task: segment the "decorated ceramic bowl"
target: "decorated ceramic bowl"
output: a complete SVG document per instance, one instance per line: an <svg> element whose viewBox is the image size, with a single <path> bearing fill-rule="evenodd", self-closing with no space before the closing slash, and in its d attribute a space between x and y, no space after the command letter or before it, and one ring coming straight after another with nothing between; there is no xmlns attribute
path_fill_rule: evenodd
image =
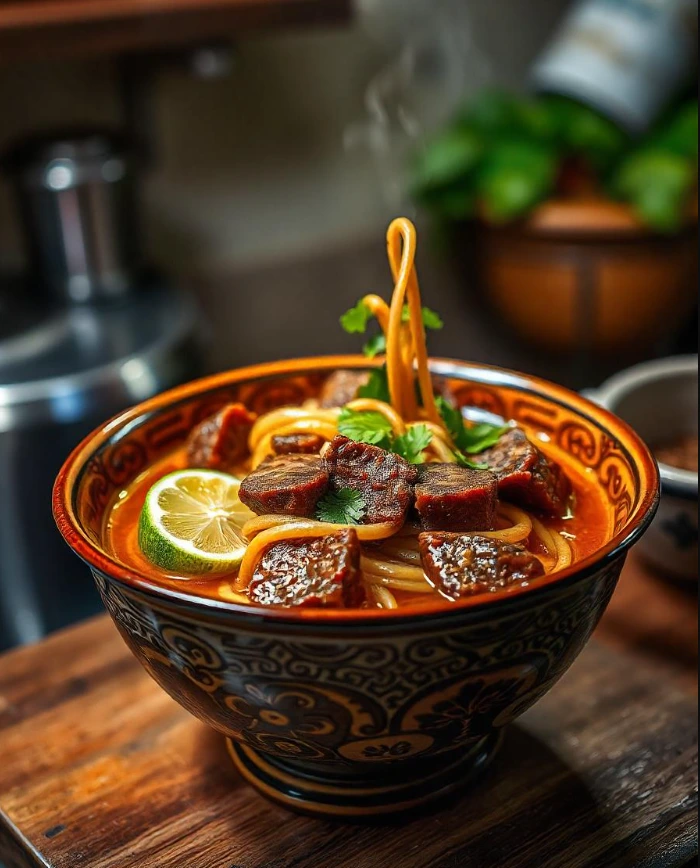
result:
<svg viewBox="0 0 700 868"><path fill-rule="evenodd" d="M605 383L591 397L625 420L652 446L698 432L698 355L689 355L649 361L625 370ZM657 517L640 546L641 554L661 572L686 581L698 581L698 471L679 468L660 461L662 496Z"/></svg>
<svg viewBox="0 0 700 868"><path fill-rule="evenodd" d="M625 423L599 406L560 387L516 373L457 362L434 361L433 373L445 377L459 405L529 425L570 455L571 462L594 479L604 498L611 528L607 542L591 556L529 588L416 609L366 610L258 609L195 596L186 588L165 587L110 557L101 544L105 512L120 491L151 464L182 443L193 425L234 399L259 412L314 396L326 375L337 368L367 368L366 358L337 357L278 363L234 371L187 385L131 409L99 429L78 446L62 469L55 486L53 511L65 540L90 567L106 607L128 646L157 683L186 709L227 738L230 754L241 775L268 797L285 806L325 816L358 818L410 809L437 799L475 777L495 755L504 728L546 693L567 670L587 642L613 592L628 550L643 535L656 509L659 488L657 466L645 445Z"/></svg>

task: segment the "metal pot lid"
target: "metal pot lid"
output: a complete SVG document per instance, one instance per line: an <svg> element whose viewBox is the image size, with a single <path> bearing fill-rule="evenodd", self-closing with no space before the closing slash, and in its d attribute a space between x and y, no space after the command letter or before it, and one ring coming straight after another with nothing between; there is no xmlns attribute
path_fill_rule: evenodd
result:
<svg viewBox="0 0 700 868"><path fill-rule="evenodd" d="M164 286L153 286L131 296L127 301L107 306L79 306L50 311L30 327L26 327L29 309L18 303L14 316L3 319L3 329L0 333L0 432L50 420L69 422L102 412L110 414L120 407L140 401L177 381L175 354L192 340L197 322L197 310L189 297Z"/></svg>

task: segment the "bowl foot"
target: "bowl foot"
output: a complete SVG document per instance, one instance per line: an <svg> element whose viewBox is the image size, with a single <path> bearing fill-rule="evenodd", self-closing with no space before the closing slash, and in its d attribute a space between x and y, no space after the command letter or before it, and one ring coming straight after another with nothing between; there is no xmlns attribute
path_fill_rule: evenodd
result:
<svg viewBox="0 0 700 868"><path fill-rule="evenodd" d="M332 774L319 775L320 766L307 767L303 764L280 760L257 752L248 747L227 739L228 750L236 768L243 778L265 797L288 809L312 815L349 820L360 820L407 812L430 804L466 785L487 768L501 744L502 732L495 731L466 752L451 754L444 758L432 758L424 765L413 763L390 766L383 763L381 772L363 777L357 775L337 776Z"/></svg>

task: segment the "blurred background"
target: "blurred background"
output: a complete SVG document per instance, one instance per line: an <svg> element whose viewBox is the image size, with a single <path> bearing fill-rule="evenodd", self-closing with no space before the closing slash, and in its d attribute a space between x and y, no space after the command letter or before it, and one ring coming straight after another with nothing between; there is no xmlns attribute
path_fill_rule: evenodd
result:
<svg viewBox="0 0 700 868"><path fill-rule="evenodd" d="M697 351L697 3L690 0L499 0L152 0L3 0L0 14L0 649L23 643L100 609L88 572L65 547L52 525L49 504L52 479L71 448L92 428L127 405L200 374L275 358L358 350L357 341L338 328L338 315L366 292L390 293L383 237L389 220L401 212L417 220L421 233L419 265L426 302L442 314L446 328L431 336L431 352L534 372L576 389L594 389L613 373L639 360Z"/></svg>

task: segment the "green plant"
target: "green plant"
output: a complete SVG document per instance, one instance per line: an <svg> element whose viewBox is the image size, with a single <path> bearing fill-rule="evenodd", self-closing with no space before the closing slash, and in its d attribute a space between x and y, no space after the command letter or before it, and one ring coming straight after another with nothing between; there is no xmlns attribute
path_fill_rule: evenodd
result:
<svg viewBox="0 0 700 868"><path fill-rule="evenodd" d="M682 223L697 184L698 137L698 105L696 99L678 106L641 140L636 141L599 113L571 100L551 95L523 99L498 92L484 92L455 116L452 122L417 155L411 168L411 192L416 201L444 222L479 217L493 223L505 223L525 216L537 205L551 196L566 197L583 192L609 196L629 204L646 224L661 232L675 231Z"/></svg>

